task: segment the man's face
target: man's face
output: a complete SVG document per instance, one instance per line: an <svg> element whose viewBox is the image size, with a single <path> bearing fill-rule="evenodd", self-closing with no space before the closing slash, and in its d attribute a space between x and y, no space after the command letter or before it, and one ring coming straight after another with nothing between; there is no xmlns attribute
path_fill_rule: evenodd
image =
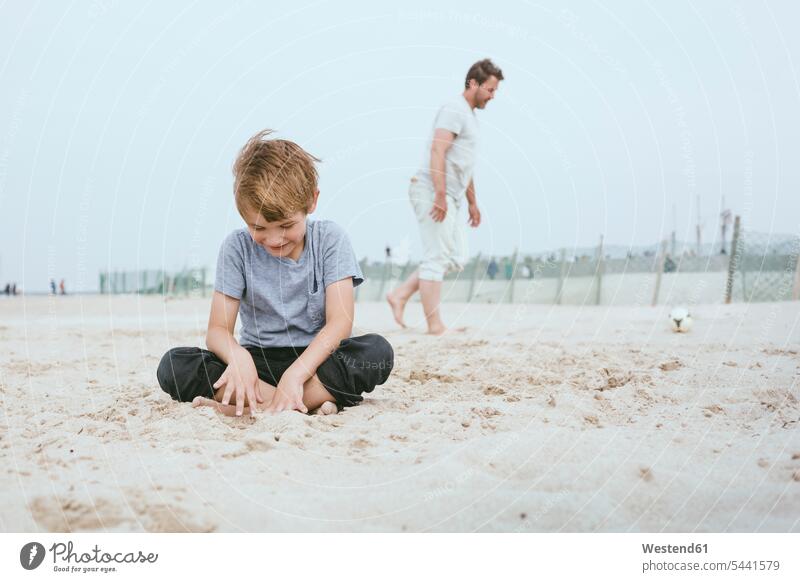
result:
<svg viewBox="0 0 800 582"><path fill-rule="evenodd" d="M269 222L260 213L249 209L242 215L248 227L249 233L255 243L262 247L273 256L288 258L295 260L299 259L303 249L303 242L306 232L306 222L307 214L301 211L296 212L282 220Z"/></svg>
<svg viewBox="0 0 800 582"><path fill-rule="evenodd" d="M475 104L477 108L484 109L487 103L494 98L499 85L499 81L496 76L491 76L483 83L478 86L476 81L472 80L470 82L476 84Z"/></svg>

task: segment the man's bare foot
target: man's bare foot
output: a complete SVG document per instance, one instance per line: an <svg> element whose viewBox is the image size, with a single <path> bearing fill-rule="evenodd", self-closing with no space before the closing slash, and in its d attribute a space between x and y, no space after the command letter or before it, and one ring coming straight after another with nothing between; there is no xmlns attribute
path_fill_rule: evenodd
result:
<svg viewBox="0 0 800 582"><path fill-rule="evenodd" d="M338 406L333 402L328 401L323 403L320 407L313 411L311 414L316 415L329 415L338 413Z"/></svg>
<svg viewBox="0 0 800 582"><path fill-rule="evenodd" d="M441 335L456 333L462 333L467 331L468 327L448 328L443 324L430 326L427 332L428 335L443 336Z"/></svg>
<svg viewBox="0 0 800 582"><path fill-rule="evenodd" d="M434 324L429 327L427 333L430 335L434 335L438 336L442 335L447 331L447 327L443 324L439 323L440 324Z"/></svg>
<svg viewBox="0 0 800 582"><path fill-rule="evenodd" d="M408 299L403 299L399 297L393 292L389 292L386 296L386 299L390 306L395 320L401 327L406 328L403 318L404 313L404 309Z"/></svg>

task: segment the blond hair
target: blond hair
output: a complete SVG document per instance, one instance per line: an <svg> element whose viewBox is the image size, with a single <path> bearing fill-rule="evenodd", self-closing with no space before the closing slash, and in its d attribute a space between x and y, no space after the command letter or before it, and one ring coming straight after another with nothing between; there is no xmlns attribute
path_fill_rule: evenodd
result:
<svg viewBox="0 0 800 582"><path fill-rule="evenodd" d="M318 175L315 164L319 159L309 154L294 142L280 139L266 139L274 130L265 129L252 136L240 151L233 166L234 182L234 192L237 207L242 217L247 210L256 211L269 222L283 220L298 211L307 213L313 203L318 181Z"/></svg>

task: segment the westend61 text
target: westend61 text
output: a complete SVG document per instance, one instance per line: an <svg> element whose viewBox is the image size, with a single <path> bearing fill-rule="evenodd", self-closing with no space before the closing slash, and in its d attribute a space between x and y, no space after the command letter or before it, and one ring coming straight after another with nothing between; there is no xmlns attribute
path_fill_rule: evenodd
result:
<svg viewBox="0 0 800 582"><path fill-rule="evenodd" d="M642 544L643 553L697 553L708 553L707 544L698 544L680 545L664 545Z"/></svg>
<svg viewBox="0 0 800 582"><path fill-rule="evenodd" d="M131 552L125 553L124 552L110 553L102 552L97 545L88 552L78 554L73 551L73 544L71 541L66 544L62 543L54 543L49 550L52 554L54 564L60 558L61 562L74 563L97 563L101 564L114 563L155 563L158 558L158 553L143 554L140 550L138 553Z"/></svg>

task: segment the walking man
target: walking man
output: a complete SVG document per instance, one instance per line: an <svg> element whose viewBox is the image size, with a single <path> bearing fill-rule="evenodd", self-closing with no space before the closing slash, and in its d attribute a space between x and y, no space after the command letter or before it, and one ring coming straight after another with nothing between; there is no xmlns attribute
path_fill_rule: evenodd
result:
<svg viewBox="0 0 800 582"><path fill-rule="evenodd" d="M472 65L467 73L463 93L453 101L440 108L434 121L431 139L426 149L422 165L410 182L409 197L419 225L424 255L419 268L404 282L386 296L398 325L405 327L403 316L406 302L419 289L429 334L440 335L446 331L440 312L441 286L446 272L463 270L467 252L465 227L457 222L459 210L465 197L468 205L468 222L473 228L480 225L481 215L477 205L473 174L478 131L475 109L484 109L493 98L503 77L502 71L487 58Z"/></svg>

